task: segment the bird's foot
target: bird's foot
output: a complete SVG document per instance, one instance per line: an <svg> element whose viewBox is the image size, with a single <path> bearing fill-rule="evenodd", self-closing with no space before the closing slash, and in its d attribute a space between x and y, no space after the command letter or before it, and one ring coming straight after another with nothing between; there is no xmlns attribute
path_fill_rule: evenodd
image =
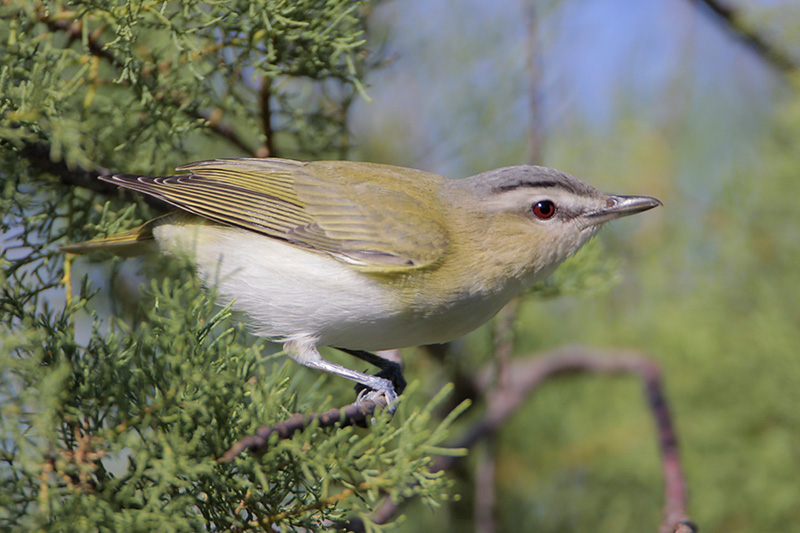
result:
<svg viewBox="0 0 800 533"><path fill-rule="evenodd" d="M390 414L394 414L396 410L396 401L405 388L407 383L402 373L401 366L395 363L389 364L374 376L375 380L380 383L378 386L368 386L361 384L356 384L355 389L357 393L356 405L366 401L370 401L381 407L388 408Z"/></svg>
<svg viewBox="0 0 800 533"><path fill-rule="evenodd" d="M383 388L376 390L361 386L355 403L357 405L369 402L374 404L379 407L388 409L389 414L393 415L396 410L398 395L393 387L390 383L387 388Z"/></svg>

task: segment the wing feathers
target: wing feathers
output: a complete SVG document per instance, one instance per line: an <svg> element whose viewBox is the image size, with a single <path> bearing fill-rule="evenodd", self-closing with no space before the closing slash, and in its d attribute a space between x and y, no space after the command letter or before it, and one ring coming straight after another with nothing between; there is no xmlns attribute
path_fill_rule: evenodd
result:
<svg viewBox="0 0 800 533"><path fill-rule="evenodd" d="M153 196L195 215L223 224L233 225L314 250L327 253L344 261L368 269L385 270L429 265L441 257L447 245L447 236L429 197L418 192L414 197L402 191L403 168L340 162L318 162L313 164L281 159L238 159L197 162L177 168L186 174L167 177L147 177L123 174L100 179ZM409 189L417 191L424 187L420 180L445 179L416 171L408 179L417 180Z"/></svg>

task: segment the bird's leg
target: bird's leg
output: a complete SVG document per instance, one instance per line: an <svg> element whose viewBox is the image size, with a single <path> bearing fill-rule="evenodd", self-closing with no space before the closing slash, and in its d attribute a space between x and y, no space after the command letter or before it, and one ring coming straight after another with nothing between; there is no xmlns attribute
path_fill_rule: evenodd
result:
<svg viewBox="0 0 800 533"><path fill-rule="evenodd" d="M336 349L356 357L381 369L376 375L379 377L391 380L398 395L402 393L406 386L406 381L403 375L401 366L396 362L367 351L349 349L345 348L335 347ZM356 388L359 393L363 392L362 388L358 386Z"/></svg>
<svg viewBox="0 0 800 533"><path fill-rule="evenodd" d="M381 377L380 373L375 376L352 370L342 366L323 359L315 344L309 340L300 339L287 342L283 345L288 355L295 361L307 367L317 369L354 381L364 387L373 391L377 394L385 396L390 412L394 412L394 403L398 396L393 380ZM388 364L396 366L403 388L405 384L397 364L369 353L377 366ZM359 395L359 401L365 398ZM378 365L377 360L383 361Z"/></svg>

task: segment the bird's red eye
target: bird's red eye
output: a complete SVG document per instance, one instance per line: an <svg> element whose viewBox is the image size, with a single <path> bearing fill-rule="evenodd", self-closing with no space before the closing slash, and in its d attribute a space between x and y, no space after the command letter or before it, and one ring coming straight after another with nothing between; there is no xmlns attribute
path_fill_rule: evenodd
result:
<svg viewBox="0 0 800 533"><path fill-rule="evenodd" d="M533 205L532 210L535 216L541 219L548 219L552 217L555 213L556 209L555 205L552 201L548 200L540 201Z"/></svg>

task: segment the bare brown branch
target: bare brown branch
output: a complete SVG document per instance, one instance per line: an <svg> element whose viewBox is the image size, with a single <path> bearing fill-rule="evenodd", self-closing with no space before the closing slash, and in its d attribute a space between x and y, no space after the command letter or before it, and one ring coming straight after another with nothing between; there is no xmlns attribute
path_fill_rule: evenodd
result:
<svg viewBox="0 0 800 533"><path fill-rule="evenodd" d="M496 487L497 443L495 437L489 437L484 455L478 462L474 481L475 493L474 515L475 531L479 533L494 533L497 529L495 521Z"/></svg>
<svg viewBox="0 0 800 533"><path fill-rule="evenodd" d="M235 443L224 455L219 461L224 462L229 462L245 451L258 452L268 446L270 438L274 435L279 439L290 438L293 434L306 428L316 421L320 427L344 427L352 425L365 425L378 408L385 408L387 405L382 396L373 400L363 400L358 403L332 409L323 413L305 415L297 413L285 421L273 426L263 426L258 429L255 434L244 437Z"/></svg>
<svg viewBox="0 0 800 533"><path fill-rule="evenodd" d="M615 375L632 373L643 381L647 401L657 426L659 443L661 448L665 490L665 516L659 532L689 533L697 531L696 526L689 521L686 513L687 499L686 486L677 449L677 441L664 393L660 370L652 360L639 353L593 349L575 346L558 349L542 354L536 354L517 360L509 374L511 378L503 387L491 388L491 369L487 369L479 380L480 388L486 392L488 405L485 415L462 435L454 444L454 448L471 448L478 442L495 434L503 424L538 388L545 381L555 377L586 373ZM400 511L400 504L387 500L373 516L375 523L386 523ZM439 456L431 467L431 471L436 472L453 468L461 458L453 456Z"/></svg>
<svg viewBox="0 0 800 533"><path fill-rule="evenodd" d="M542 164L543 160L545 139L543 127L541 97L542 93L540 83L543 78L539 50L540 45L538 28L539 20L536 2L529 0L527 2L523 2L526 28L526 73L529 85L528 92L529 110L530 114L529 123L529 150L528 159L531 164Z"/></svg>
<svg viewBox="0 0 800 533"><path fill-rule="evenodd" d="M262 79L262 84L260 92L260 102L262 127L265 138L265 143L257 151L257 157L276 157L274 142L274 134L272 122L272 107L271 103L272 93L272 78L265 76Z"/></svg>

